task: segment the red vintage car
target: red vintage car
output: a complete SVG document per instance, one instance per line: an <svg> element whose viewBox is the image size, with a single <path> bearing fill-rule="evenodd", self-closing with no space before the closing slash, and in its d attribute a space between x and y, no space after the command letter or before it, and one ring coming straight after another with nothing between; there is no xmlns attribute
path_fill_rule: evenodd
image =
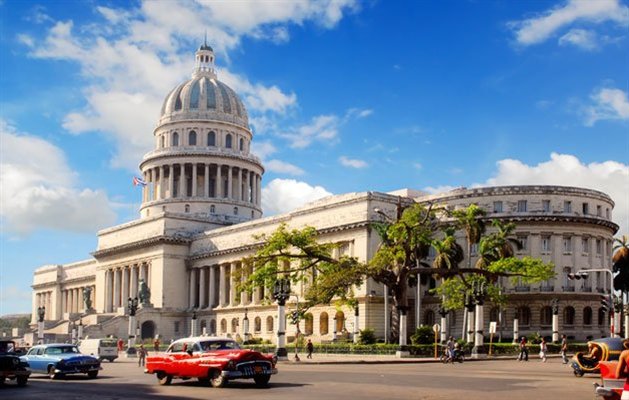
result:
<svg viewBox="0 0 629 400"><path fill-rule="evenodd" d="M145 373L155 374L160 385L169 385L173 378L188 379L197 378L199 382L217 387L224 387L229 380L240 379L253 379L258 386L266 386L272 375L277 373L276 364L277 358L273 355L267 355L247 349L241 349L237 342L229 338L211 337L192 337L177 340L170 345L166 352L147 357Z"/></svg>

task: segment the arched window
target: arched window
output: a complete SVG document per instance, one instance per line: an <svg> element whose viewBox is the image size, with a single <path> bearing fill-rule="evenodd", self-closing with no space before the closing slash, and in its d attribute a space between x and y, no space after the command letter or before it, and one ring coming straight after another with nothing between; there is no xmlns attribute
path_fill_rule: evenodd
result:
<svg viewBox="0 0 629 400"><path fill-rule="evenodd" d="M214 131L210 131L207 136L207 145L210 146L215 146L216 144L216 135Z"/></svg>
<svg viewBox="0 0 629 400"><path fill-rule="evenodd" d="M213 318L210 322L210 335L216 335L216 320L214 319Z"/></svg>
<svg viewBox="0 0 629 400"><path fill-rule="evenodd" d="M541 308L540 315L540 324L548 326L552 325L552 308L549 306L545 306Z"/></svg>
<svg viewBox="0 0 629 400"><path fill-rule="evenodd" d="M226 332L227 334L227 321L226 319L222 319L220 325L221 329L221 333L225 334Z"/></svg>
<svg viewBox="0 0 629 400"><path fill-rule="evenodd" d="M430 326L431 326L434 324L435 320L435 316L434 311L430 310L427 310L424 314L424 324Z"/></svg>
<svg viewBox="0 0 629 400"><path fill-rule="evenodd" d="M490 321L496 322L499 321L499 308L497 307L492 307L490 310L489 317Z"/></svg>
<svg viewBox="0 0 629 400"><path fill-rule="evenodd" d="M200 325L201 333L207 333L207 322L206 320L202 320Z"/></svg>
<svg viewBox="0 0 629 400"><path fill-rule="evenodd" d="M605 325L605 311L603 308L599 308L598 313L598 326Z"/></svg>
<svg viewBox="0 0 629 400"><path fill-rule="evenodd" d="M564 308L564 315L563 313L564 319L564 324L567 325L574 325L574 323L575 311L573 307L569 306Z"/></svg>
<svg viewBox="0 0 629 400"><path fill-rule="evenodd" d="M583 309L583 324L586 325L592 325L592 308L588 306Z"/></svg>
<svg viewBox="0 0 629 400"><path fill-rule="evenodd" d="M266 321L266 328L267 332L273 332L274 328L273 326L274 324L273 317L271 316L267 316Z"/></svg>
<svg viewBox="0 0 629 400"><path fill-rule="evenodd" d="M186 204L185 207L185 213L189 213L190 211L190 205Z"/></svg>
<svg viewBox="0 0 629 400"><path fill-rule="evenodd" d="M307 313L306 315L305 313L305 327L304 332L305 330L305 335L312 335L313 333L313 316L311 313Z"/></svg>
<svg viewBox="0 0 629 400"><path fill-rule="evenodd" d="M238 320L237 318L233 318L231 321L231 332L233 333L237 333L238 329Z"/></svg>
<svg viewBox="0 0 629 400"><path fill-rule="evenodd" d="M255 317L254 322L254 332L261 332L261 318L259 317Z"/></svg>
<svg viewBox="0 0 629 400"><path fill-rule="evenodd" d="M242 151L244 150L244 139L240 138L239 143L239 150Z"/></svg>
<svg viewBox="0 0 629 400"><path fill-rule="evenodd" d="M327 335L329 331L328 326L329 315L325 312L320 313L320 324L319 322L320 330L320 334L323 335Z"/></svg>
<svg viewBox="0 0 629 400"><path fill-rule="evenodd" d="M193 130L189 132L189 138L188 142L190 146L196 146L197 144L197 135L195 131Z"/></svg>
<svg viewBox="0 0 629 400"><path fill-rule="evenodd" d="M216 212L215 207L215 205L211 205L210 208L210 213L213 214Z"/></svg>
<svg viewBox="0 0 629 400"><path fill-rule="evenodd" d="M179 146L179 136L177 132L174 132L172 135L171 147L172 146Z"/></svg>
<svg viewBox="0 0 629 400"><path fill-rule="evenodd" d="M518 309L518 314L519 324L523 326L529 326L531 321L531 315L530 308L526 306L523 306Z"/></svg>
<svg viewBox="0 0 629 400"><path fill-rule="evenodd" d="M161 135L160 140L161 138L160 143L160 148L164 148L165 146L165 135Z"/></svg>
<svg viewBox="0 0 629 400"><path fill-rule="evenodd" d="M231 134L227 134L226 137L226 148L232 148L232 136Z"/></svg>
<svg viewBox="0 0 629 400"><path fill-rule="evenodd" d="M234 215L238 215L238 207L234 207L233 212Z"/></svg>
<svg viewBox="0 0 629 400"><path fill-rule="evenodd" d="M345 324L345 317L343 312L342 311L338 311L335 316L335 331L338 333L344 332Z"/></svg>

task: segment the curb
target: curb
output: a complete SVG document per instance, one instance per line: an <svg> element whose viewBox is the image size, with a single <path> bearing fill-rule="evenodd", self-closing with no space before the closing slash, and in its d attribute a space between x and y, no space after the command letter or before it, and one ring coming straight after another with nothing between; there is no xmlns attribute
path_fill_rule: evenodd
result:
<svg viewBox="0 0 629 400"><path fill-rule="evenodd" d="M349 360L338 360L340 359L333 360L311 361L297 361L291 360L283 361L279 361L278 364L301 365L332 365L355 364L419 364L442 363L439 359L429 358L406 358L404 359L399 359L367 360L363 359ZM466 358L464 362L493 361L516 361L517 359L512 356L497 356L499 357L474 358ZM560 358L560 355L550 355L546 358Z"/></svg>

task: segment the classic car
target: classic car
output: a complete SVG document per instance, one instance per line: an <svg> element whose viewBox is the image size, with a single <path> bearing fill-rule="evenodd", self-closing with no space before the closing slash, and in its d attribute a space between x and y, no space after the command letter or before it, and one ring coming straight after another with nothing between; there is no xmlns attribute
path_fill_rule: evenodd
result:
<svg viewBox="0 0 629 400"><path fill-rule="evenodd" d="M224 387L230 380L239 379L253 379L258 386L266 386L270 379L271 375L277 373L276 364L277 358L273 355L267 355L247 349L241 349L237 342L229 338L211 337L192 337L177 340L170 345L166 352L147 357L145 373L155 374L160 385L169 385L173 378L186 379L196 378L202 384L210 384L214 387Z"/></svg>
<svg viewBox="0 0 629 400"><path fill-rule="evenodd" d="M31 372L27 362L20 360L19 356L16 352L17 347L14 341L10 340L0 340L0 386L2 386L7 379L16 380L17 385L21 387L25 386L27 384L28 378Z"/></svg>
<svg viewBox="0 0 629 400"><path fill-rule="evenodd" d="M32 347L25 356L20 358L28 363L33 372L47 374L52 379L57 379L69 374L75 374L84 373L91 379L96 378L101 369L100 362L97 358L90 356L81 354L76 346L71 344L46 344Z"/></svg>

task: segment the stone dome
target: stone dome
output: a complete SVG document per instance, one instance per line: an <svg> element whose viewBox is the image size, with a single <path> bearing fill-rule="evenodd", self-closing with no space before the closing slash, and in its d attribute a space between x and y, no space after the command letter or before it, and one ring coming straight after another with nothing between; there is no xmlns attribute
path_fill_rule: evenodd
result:
<svg viewBox="0 0 629 400"><path fill-rule="evenodd" d="M186 120L216 120L235 124L249 129L247 112L243 103L236 93L228 86L217 79L214 67L214 56L213 49L205 43L196 53L196 63L191 79L184 82L174 88L165 98L160 115L160 125L165 123Z"/></svg>

